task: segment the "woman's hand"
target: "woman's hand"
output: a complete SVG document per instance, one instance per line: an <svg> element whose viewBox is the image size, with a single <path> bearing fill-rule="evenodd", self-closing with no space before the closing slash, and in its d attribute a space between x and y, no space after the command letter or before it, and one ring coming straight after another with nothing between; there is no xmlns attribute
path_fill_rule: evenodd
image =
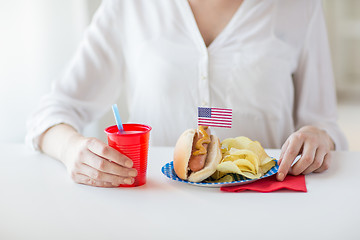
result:
<svg viewBox="0 0 360 240"><path fill-rule="evenodd" d="M95 138L87 138L82 136L73 128L69 125L65 124L60 124L52 127L41 135L39 143L40 149L46 154L63 162L67 169L73 180L78 183L100 187L117 187L121 184L132 184L137 173L136 169L132 169L133 163L130 159L101 141Z"/></svg>
<svg viewBox="0 0 360 240"><path fill-rule="evenodd" d="M327 170L329 167L331 159L329 152L335 149L334 143L330 137L325 131L312 126L305 126L294 133L288 138L282 147L279 162L279 170L277 174L277 179L282 182L288 173L293 175L306 174L313 172L321 172ZM299 154L301 154L300 159L291 167L292 163Z"/></svg>
<svg viewBox="0 0 360 240"><path fill-rule="evenodd" d="M132 184L137 173L136 169L132 169L133 163L130 159L111 147L96 138L86 138L80 135L75 135L69 140L68 147L63 153L62 159L67 168L68 171L74 181L78 183L100 187L117 187L121 184Z"/></svg>

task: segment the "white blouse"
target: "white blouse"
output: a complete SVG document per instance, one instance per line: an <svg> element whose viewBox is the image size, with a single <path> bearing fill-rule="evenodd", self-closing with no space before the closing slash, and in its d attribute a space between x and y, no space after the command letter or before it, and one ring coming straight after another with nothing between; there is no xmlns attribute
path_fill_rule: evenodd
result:
<svg viewBox="0 0 360 240"><path fill-rule="evenodd" d="M120 93L124 91L129 110L129 122L144 123L152 126L151 141L153 145L173 146L179 136L185 129L197 127L197 106L203 106L233 108L233 125L231 129L215 128L216 133L221 139L243 135L259 141L267 148L280 148L289 135L303 126L311 124L327 131L334 141L338 150L347 149L347 142L337 124L336 99L326 28L320 0L289 1L285 0L245 0L226 27L209 47L205 45L187 0L104 0L93 19L76 54L62 78L54 82L51 93L45 97L37 110L28 121L27 142L37 149L39 135L52 126L59 123L68 123L81 132L83 126L104 114L119 97Z"/></svg>

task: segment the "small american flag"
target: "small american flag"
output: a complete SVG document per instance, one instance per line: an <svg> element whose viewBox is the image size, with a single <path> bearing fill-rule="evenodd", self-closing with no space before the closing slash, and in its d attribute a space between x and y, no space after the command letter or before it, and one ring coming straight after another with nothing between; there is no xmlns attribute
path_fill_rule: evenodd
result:
<svg viewBox="0 0 360 240"><path fill-rule="evenodd" d="M214 108L198 107L198 125L208 126L213 127L220 127L231 128L232 124L232 109L218 108Z"/></svg>

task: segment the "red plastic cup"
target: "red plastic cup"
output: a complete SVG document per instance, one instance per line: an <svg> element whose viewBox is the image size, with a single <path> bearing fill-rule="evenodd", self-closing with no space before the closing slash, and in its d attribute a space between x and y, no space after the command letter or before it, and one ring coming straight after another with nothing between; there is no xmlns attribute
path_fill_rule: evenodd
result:
<svg viewBox="0 0 360 240"><path fill-rule="evenodd" d="M137 169L138 174L133 184L131 185L120 185L120 187L134 187L144 185L146 182L147 162L148 156L149 140L150 132L152 128L149 126L141 124L123 124L124 133L119 133L118 129L116 125L108 127L104 130L107 135L108 141L108 145L114 148L131 159L133 162L133 168Z"/></svg>

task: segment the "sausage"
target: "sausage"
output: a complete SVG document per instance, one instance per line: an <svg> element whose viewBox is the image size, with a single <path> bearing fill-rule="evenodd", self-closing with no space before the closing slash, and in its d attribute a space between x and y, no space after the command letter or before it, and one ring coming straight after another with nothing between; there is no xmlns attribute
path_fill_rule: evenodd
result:
<svg viewBox="0 0 360 240"><path fill-rule="evenodd" d="M188 166L192 172L196 172L204 168L206 160L208 144L210 143L210 129L207 127L200 126L199 129L194 136L193 142L192 151L189 161ZM200 141L199 145L202 141L202 145L205 149L204 153L198 148L197 143ZM206 132L207 136L203 136L201 132L202 130Z"/></svg>

